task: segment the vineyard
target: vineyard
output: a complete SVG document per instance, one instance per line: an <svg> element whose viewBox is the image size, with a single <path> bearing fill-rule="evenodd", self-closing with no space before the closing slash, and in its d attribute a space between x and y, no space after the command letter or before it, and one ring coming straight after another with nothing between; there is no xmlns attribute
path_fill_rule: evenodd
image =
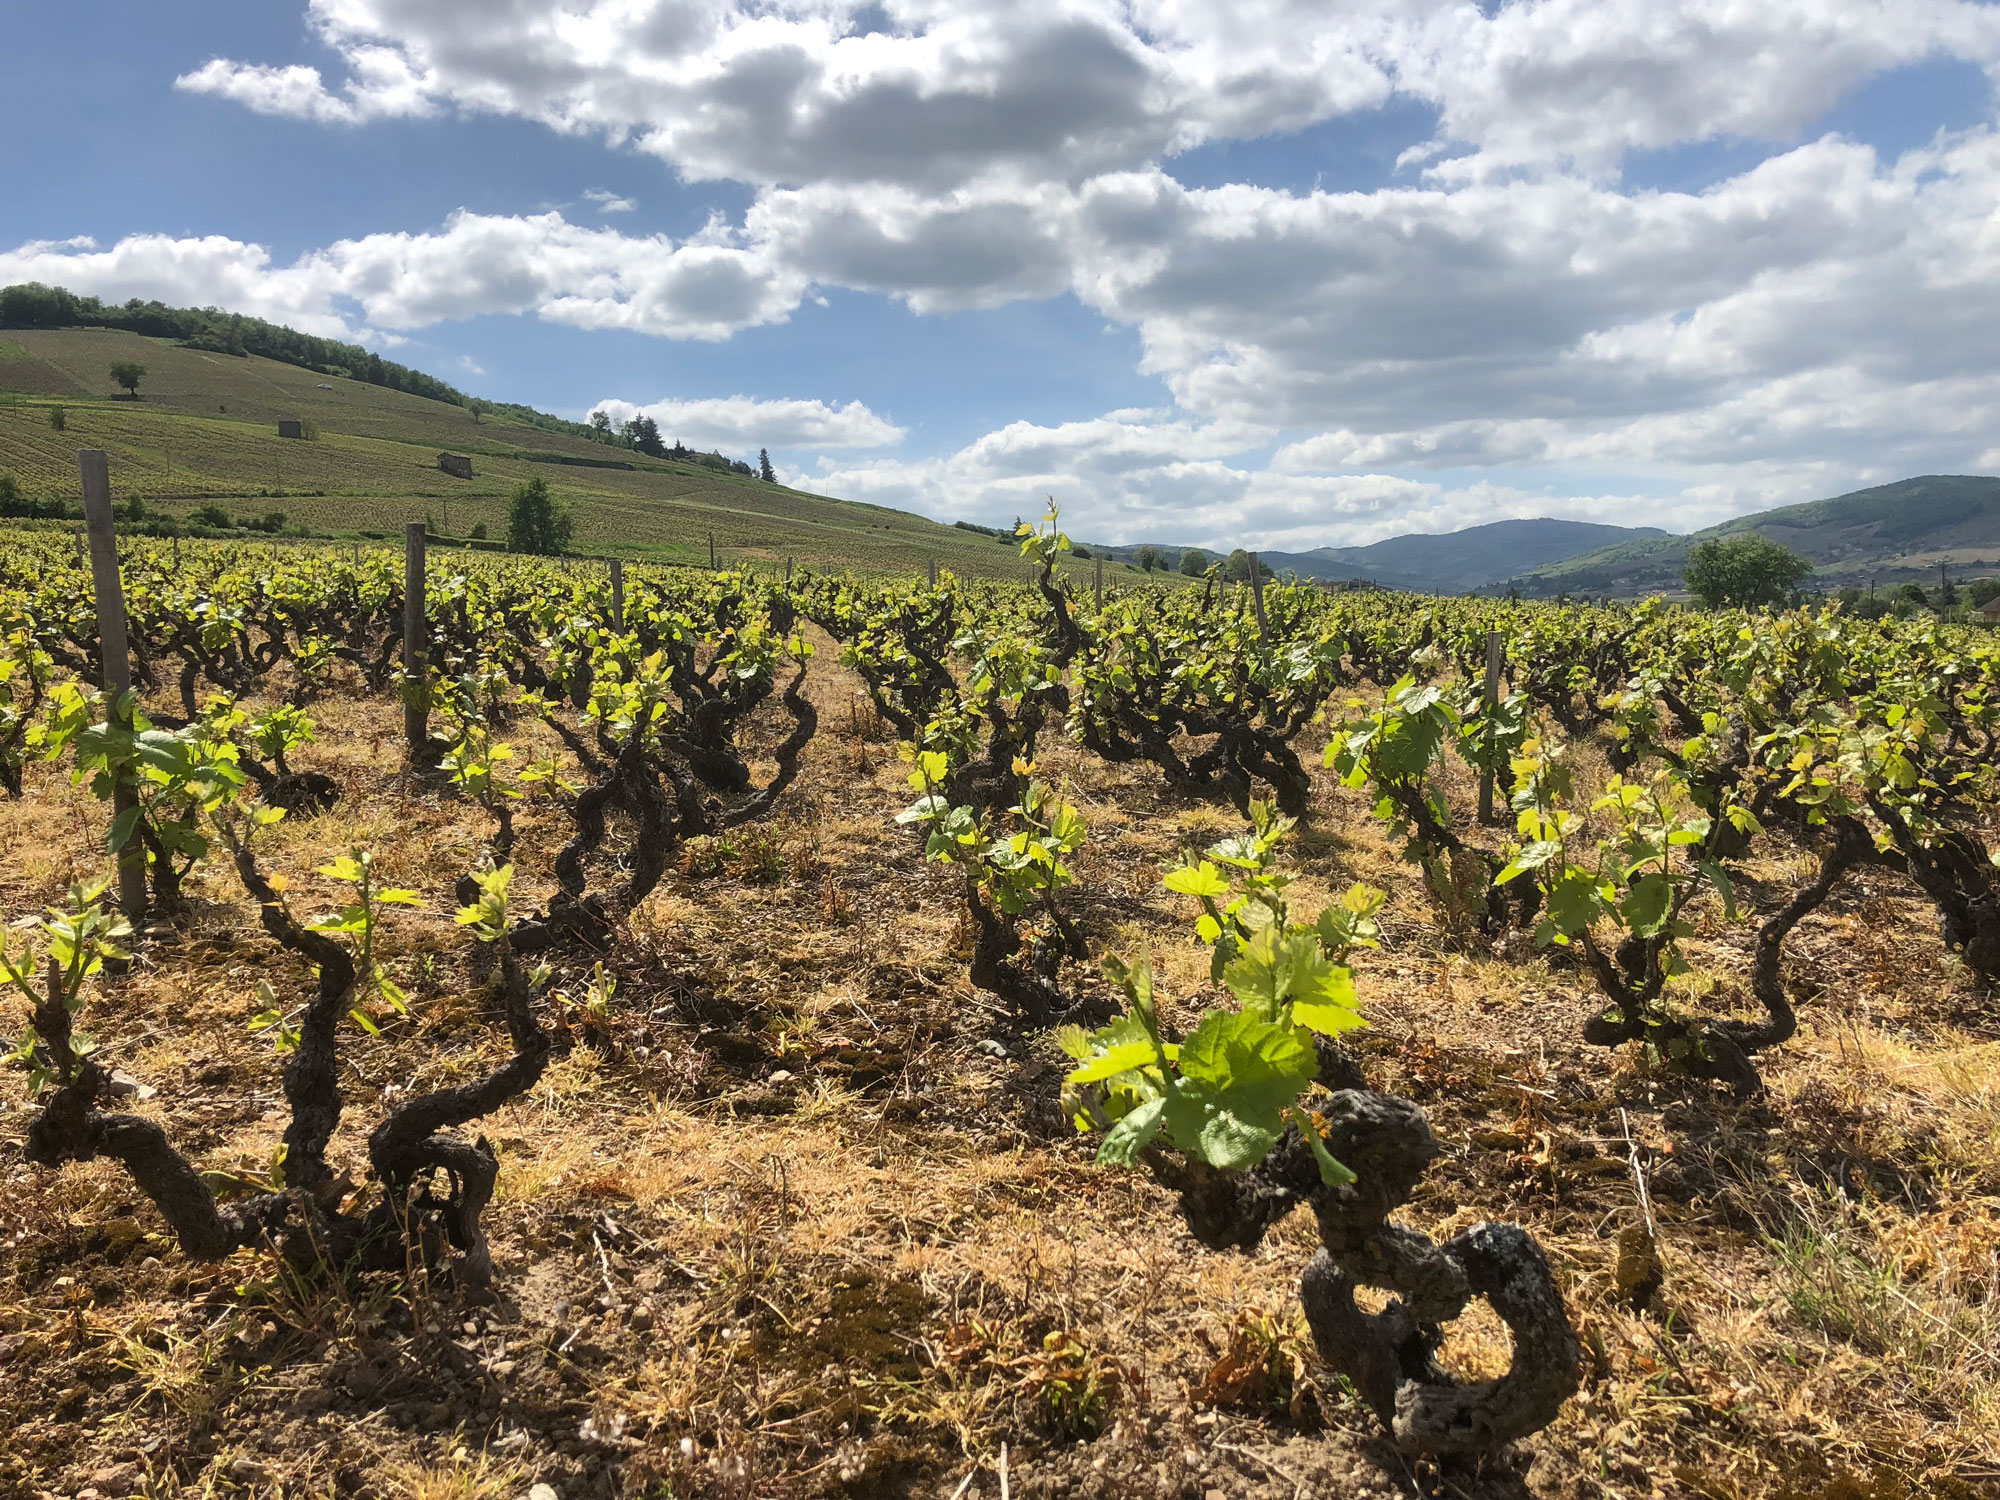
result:
<svg viewBox="0 0 2000 1500"><path fill-rule="evenodd" d="M282 512L287 529L341 537L398 535L409 521L429 520L434 534L503 536L508 498L525 480L540 477L575 508L579 545L671 562L707 561L707 539L736 560L808 562L843 569L907 576L935 561L964 577L1028 577L1012 547L997 539L877 505L842 501L741 475L604 445L500 411L484 414L336 375L326 377L267 359L210 353L124 332L13 329L0 336L0 468L30 500L75 502L77 449L102 448L110 457L115 499L185 525L205 505L218 504L233 517ZM140 361L147 372L139 401L112 399L105 392L110 361ZM437 457L445 451L471 459L470 479L441 472ZM308 438L279 436L282 420L297 420Z"/></svg>
<svg viewBox="0 0 2000 1500"><path fill-rule="evenodd" d="M1021 581L573 564L447 552L409 586L400 554L120 541L130 690L73 539L26 531L0 538L0 970L9 1064L0 1075L0 1494L46 1495L613 1496L1684 1496L1715 1500L1970 1500L2000 1483L2000 642L1938 623L1342 593L1286 583L1104 584L1074 564L1054 514L1016 539Z"/></svg>

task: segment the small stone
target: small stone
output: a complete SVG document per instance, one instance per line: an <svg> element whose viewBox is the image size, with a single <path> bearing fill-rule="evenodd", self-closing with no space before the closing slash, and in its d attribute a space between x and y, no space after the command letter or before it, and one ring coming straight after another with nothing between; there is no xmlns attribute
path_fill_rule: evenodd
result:
<svg viewBox="0 0 2000 1500"><path fill-rule="evenodd" d="M790 1070L778 1069L768 1075L768 1082L774 1085L788 1083L794 1080L794 1075Z"/></svg>
<svg viewBox="0 0 2000 1500"><path fill-rule="evenodd" d="M629 1327L636 1332L646 1332L653 1328L655 1321L655 1314L650 1306L642 1304L632 1310L628 1322Z"/></svg>
<svg viewBox="0 0 2000 1500"><path fill-rule="evenodd" d="M230 1463L226 1471L228 1477L234 1482L245 1485L258 1485L266 1483L269 1478L269 1470L265 1465L245 1456L239 1456Z"/></svg>
<svg viewBox="0 0 2000 1500"><path fill-rule="evenodd" d="M539 1481L531 1487L523 1500L559 1500L558 1493L553 1486Z"/></svg>
<svg viewBox="0 0 2000 1500"><path fill-rule="evenodd" d="M143 1100L153 1098L158 1092L153 1086L144 1084L134 1076L121 1069L113 1069L103 1087L103 1092L114 1097L136 1097Z"/></svg>
<svg viewBox="0 0 2000 1500"><path fill-rule="evenodd" d="M977 1042L977 1049L989 1056L999 1059L1006 1059L1011 1055L1007 1048L996 1039L988 1038Z"/></svg>

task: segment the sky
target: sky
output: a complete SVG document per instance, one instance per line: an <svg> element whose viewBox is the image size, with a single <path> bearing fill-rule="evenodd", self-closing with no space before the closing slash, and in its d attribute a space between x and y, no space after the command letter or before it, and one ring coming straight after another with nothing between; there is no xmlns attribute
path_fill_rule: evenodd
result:
<svg viewBox="0 0 2000 1500"><path fill-rule="evenodd" d="M36 279L102 297L224 307L361 343L483 396L569 415L651 413L667 437L749 458L767 447L782 478L817 492L990 524L1038 514L1052 496L1078 538L1300 549L1540 515L1691 530L1735 515L1925 473L2000 473L2000 6L1955 0L597 0L7 0L0 91L0 285Z"/></svg>

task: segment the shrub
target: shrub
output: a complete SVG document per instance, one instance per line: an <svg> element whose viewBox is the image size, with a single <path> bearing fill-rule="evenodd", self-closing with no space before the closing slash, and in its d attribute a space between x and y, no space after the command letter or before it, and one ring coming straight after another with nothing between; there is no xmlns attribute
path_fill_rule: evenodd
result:
<svg viewBox="0 0 2000 1500"><path fill-rule="evenodd" d="M61 406L55 406L50 409L49 416L49 426L56 431L66 431L66 409Z"/></svg>
<svg viewBox="0 0 2000 1500"><path fill-rule="evenodd" d="M516 489L509 502L507 540L509 552L556 555L568 550L574 524L569 508L554 497L544 479L536 474Z"/></svg>
<svg viewBox="0 0 2000 1500"><path fill-rule="evenodd" d="M233 529L236 523L222 506L211 502L194 509L189 518L191 523L220 529Z"/></svg>

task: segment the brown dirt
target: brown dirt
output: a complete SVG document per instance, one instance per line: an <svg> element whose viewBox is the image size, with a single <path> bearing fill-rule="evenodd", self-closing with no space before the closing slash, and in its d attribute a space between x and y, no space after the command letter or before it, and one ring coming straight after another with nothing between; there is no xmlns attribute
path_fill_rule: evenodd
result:
<svg viewBox="0 0 2000 1500"><path fill-rule="evenodd" d="M483 1123L503 1161L491 1228L503 1299L476 1309L424 1273L316 1284L251 1251L217 1267L186 1262L131 1184L107 1164L47 1172L24 1165L25 1076L0 1075L0 1495L255 1495L513 1499L546 1482L561 1496L1353 1497L1700 1497L1704 1500L1902 1500L1994 1494L2000 1481L2000 1380L1992 1338L2000 1299L2000 1030L1944 959L1927 912L1905 883L1877 878L1807 923L1794 947L1803 1034L1768 1062L1769 1096L1746 1104L1580 1044L1592 997L1582 974L1547 958L1507 964L1449 943L1414 873L1385 846L1361 799L1323 784L1317 818L1292 851L1306 907L1358 877L1391 890L1385 947L1359 961L1370 1078L1424 1104L1446 1149L1407 1217L1436 1236L1489 1216L1526 1223L1547 1247L1588 1350L1586 1387L1551 1430L1476 1467L1405 1461L1312 1356L1293 1293L1313 1235L1294 1220L1253 1257L1199 1251L1148 1179L1096 1168L1055 1107L1063 1059L968 985L954 882L893 825L904 771L827 653L814 666L825 727L772 825L691 848L604 964L617 986L602 1025L582 1004L592 965L567 962L550 979L572 1041L534 1092ZM297 760L337 775L348 795L332 815L280 825L263 856L306 907L333 894L311 869L360 842L430 906L390 918L387 952L412 1014L344 1041L347 1116L330 1157L361 1181L366 1132L389 1093L469 1074L499 1055L497 1032L468 978L448 891L487 833L480 811L398 772L392 706L344 699L315 707L322 739ZM94 993L86 1023L198 1165L257 1174L282 1131L281 1060L246 1026L262 980L292 1006L310 981L262 935L231 872L213 867L193 882L191 912L147 940L138 972ZM1092 824L1072 905L1097 953L1153 946L1166 993L1190 1016L1203 1002L1207 963L1158 877L1169 856L1232 830L1234 814L1175 798L1147 768L1110 769L1060 745L1046 755ZM102 861L99 805L46 769L0 815L0 917L28 916ZM1618 1236L1641 1218L1634 1173L1643 1174L1660 1231L1664 1286L1643 1313L1618 1298ZM541 900L565 826L558 810L531 798L519 812L517 901ZM1707 916L1696 957L1723 997L1743 991L1750 929ZM1505 1330L1475 1312L1455 1329L1446 1355L1470 1376L1505 1366ZM1755 867L1764 905L1795 871L1777 857ZM1101 978L1072 967L1067 985L1106 994Z"/></svg>

